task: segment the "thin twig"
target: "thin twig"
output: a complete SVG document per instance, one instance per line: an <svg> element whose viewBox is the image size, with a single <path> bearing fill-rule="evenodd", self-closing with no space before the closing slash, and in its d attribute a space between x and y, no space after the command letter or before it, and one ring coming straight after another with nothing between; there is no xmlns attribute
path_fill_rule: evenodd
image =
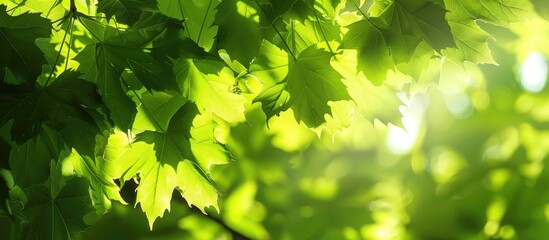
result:
<svg viewBox="0 0 549 240"><path fill-rule="evenodd" d="M61 46L59 51L58 52L57 56L52 69L44 85L47 86L56 68L59 58L65 42L66 37L69 31L69 27L72 25L70 23L67 27L67 28L65 31L65 33L61 42Z"/></svg>

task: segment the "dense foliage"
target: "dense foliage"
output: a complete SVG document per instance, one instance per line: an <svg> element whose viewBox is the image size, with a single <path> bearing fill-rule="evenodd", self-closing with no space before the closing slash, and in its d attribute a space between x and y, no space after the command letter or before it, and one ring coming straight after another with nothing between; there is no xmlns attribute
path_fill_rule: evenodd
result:
<svg viewBox="0 0 549 240"><path fill-rule="evenodd" d="M545 126L548 120L545 86L523 84L526 93L518 86L516 68L525 59L544 59L549 50L538 36L549 36L549 28L542 18L549 16L548 4L540 0L117 0L33 1L0 0L0 200L0 220L3 237L38 239L111 239L149 237L203 239L251 238L256 239L397 239L530 238L547 234L549 176L543 167L549 151Z"/></svg>

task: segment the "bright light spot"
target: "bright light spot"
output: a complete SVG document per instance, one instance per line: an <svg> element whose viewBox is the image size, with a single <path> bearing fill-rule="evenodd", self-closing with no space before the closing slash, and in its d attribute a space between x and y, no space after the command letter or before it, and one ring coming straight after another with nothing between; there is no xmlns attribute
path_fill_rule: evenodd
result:
<svg viewBox="0 0 549 240"><path fill-rule="evenodd" d="M516 233L514 227L510 225L506 225L502 227L501 227L500 231L500 235L502 238L503 239L513 239L515 237Z"/></svg>
<svg viewBox="0 0 549 240"><path fill-rule="evenodd" d="M401 107L401 111L403 115L402 122L403 128L392 125L389 126L386 141L386 146L392 153L399 154L406 154L412 149L419 135L423 120L424 114L428 105L428 97L423 94L417 94L409 101L403 101L408 106Z"/></svg>
<svg viewBox="0 0 549 240"><path fill-rule="evenodd" d="M538 52L532 52L526 59L522 65L520 71L521 75L520 79L523 89L529 92L536 93L541 91L545 87L547 79L548 69L546 58L545 59L544 55Z"/></svg>
<svg viewBox="0 0 549 240"><path fill-rule="evenodd" d="M473 87L477 84L473 78L468 76L467 76L462 79L464 84L466 85L464 86Z"/></svg>
<svg viewBox="0 0 549 240"><path fill-rule="evenodd" d="M471 104L471 102L467 94L463 92L461 92L447 99L446 104L449 111L455 116L466 116L469 112Z"/></svg>
<svg viewBox="0 0 549 240"><path fill-rule="evenodd" d="M443 184L448 182L467 165L466 161L460 156L456 153L447 149L441 148L436 148L431 158L430 169L436 182Z"/></svg>
<svg viewBox="0 0 549 240"><path fill-rule="evenodd" d="M499 223L494 221L487 221L484 227L484 233L489 236L495 236L497 233L499 229Z"/></svg>
<svg viewBox="0 0 549 240"><path fill-rule="evenodd" d="M390 151L397 154L404 154L408 152L414 145L416 136L413 135L407 132L402 128L391 125L389 128L387 139L387 145Z"/></svg>
<svg viewBox="0 0 549 240"><path fill-rule="evenodd" d="M237 12L243 17L248 18L253 17L253 20L257 21L259 20L259 16L257 14L257 10L256 10L249 5L242 1L238 1L236 5L237 5Z"/></svg>

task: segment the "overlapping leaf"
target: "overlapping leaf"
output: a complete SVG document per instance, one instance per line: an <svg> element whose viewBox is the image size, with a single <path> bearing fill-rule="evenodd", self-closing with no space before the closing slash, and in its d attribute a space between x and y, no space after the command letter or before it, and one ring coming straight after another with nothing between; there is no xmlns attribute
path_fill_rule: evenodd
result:
<svg viewBox="0 0 549 240"><path fill-rule="evenodd" d="M42 65L47 62L39 48L35 45L35 39L43 37L49 37L52 28L50 20L40 17L40 15L35 13L25 13L21 15L13 17L7 14L5 5L0 5L0 77L3 78L6 73L6 68L9 68L16 78L31 82L34 82L42 70Z"/></svg>
<svg viewBox="0 0 549 240"><path fill-rule="evenodd" d="M120 129L126 130L130 128L134 117L136 113L135 105L126 94L126 85L121 77L122 71L127 68L134 70L134 74L139 78L144 85L150 89L165 89L171 86L171 78L170 72L163 69L162 64L158 62L147 53L145 53L141 47L156 38L165 28L165 23L161 16L153 14L143 14L132 30L128 30L122 33L109 27L99 28L97 33L92 32L93 36L98 36L100 43L87 45L79 54L75 59L80 63L79 71L83 72L85 79L96 83L103 101L110 111L111 118ZM89 24L93 24L93 21L83 21L83 25Z"/></svg>
<svg viewBox="0 0 549 240"><path fill-rule="evenodd" d="M530 1L526 0L501 0L497 1L483 0L474 1L460 0L445 0L444 3L450 11L450 15L459 15L463 18L467 18L471 20L482 20L496 24L505 25L515 22L521 21L530 16L532 11L532 5Z"/></svg>
<svg viewBox="0 0 549 240"><path fill-rule="evenodd" d="M253 101L258 101L262 103L262 107L268 118L269 118L275 115L279 112L288 109L289 93L285 88L285 77L288 73L289 57L288 53L280 49L271 43L266 41L261 44L260 54L254 61L250 67L250 75L259 80L263 84L261 92L256 97Z"/></svg>
<svg viewBox="0 0 549 240"><path fill-rule="evenodd" d="M286 107L291 107L294 111L295 116L297 121L301 121L310 127L315 127L321 125L324 121L324 114L330 114L329 101L346 100L350 99L345 86L342 82L342 76L330 66L330 60L333 55L323 50L318 49L314 46L309 47L300 53L296 60L290 60L285 52L268 42L263 42L262 49L258 61L253 63L251 69L251 74L264 83L263 88L255 100L262 102L264 110L266 111L268 116L278 113Z"/></svg>
<svg viewBox="0 0 549 240"><path fill-rule="evenodd" d="M445 48L455 46L449 26L445 19L446 10L440 6L427 0L421 1L408 1L396 0L393 4L399 21L401 26L408 26L412 29L401 28L405 33L410 34L416 33L434 49L438 51Z"/></svg>
<svg viewBox="0 0 549 240"><path fill-rule="evenodd" d="M292 23L287 36L286 41L290 47L293 53L297 54L299 53L308 47L321 43L327 45L329 41L340 41L340 28L332 23L324 20L318 21L311 21L307 20L302 23L296 22Z"/></svg>
<svg viewBox="0 0 549 240"><path fill-rule="evenodd" d="M170 17L171 17L185 21L183 23L185 34L186 35L200 46L207 50L209 50L212 46L217 33L217 26L213 26L214 18L216 12L215 10L220 1L217 0L158 0L158 6L161 12Z"/></svg>
<svg viewBox="0 0 549 240"><path fill-rule="evenodd" d="M454 0L445 0L444 2L448 10L447 19L450 26L456 42L456 48L450 49L447 53L450 57L458 61L470 61L476 63L495 63L492 57L486 41L491 36L480 28L475 21L481 20L500 25L507 25L511 23L521 21L528 17L532 7L530 1L524 0L513 0L491 1L482 0L476 1Z"/></svg>
<svg viewBox="0 0 549 240"><path fill-rule="evenodd" d="M60 162L57 163L62 165L63 170L65 175L73 174L78 177L83 177L89 180L89 184L93 193L94 207L102 213L110 209L111 205L111 200L115 200L120 202L125 203L120 194L118 185L113 180L113 176L109 176L107 172L103 171L103 159L99 158L95 159L88 156L83 156L81 155L73 149L72 151L66 150L62 152L61 151Z"/></svg>
<svg viewBox="0 0 549 240"><path fill-rule="evenodd" d="M94 126L96 125L96 119L92 116L94 111L100 107L100 99L98 94L96 93L94 85L79 78L80 74L73 71L65 71L49 85L44 87L36 83L34 89L23 86L17 88L11 93L6 93L6 101L0 106L0 110L6 118L19 119L13 123L11 130L12 137L18 142L22 142L37 135L42 123L47 123L59 129L74 119L79 119Z"/></svg>
<svg viewBox="0 0 549 240"><path fill-rule="evenodd" d="M388 70L394 68L394 64L392 59L390 50L387 44L385 37L379 28L374 25L371 21L366 20L362 20L348 26L349 30L345 35L343 40L344 44L343 48L355 49L357 52L357 69L363 72L370 81L377 85L381 84L385 79Z"/></svg>
<svg viewBox="0 0 549 240"><path fill-rule="evenodd" d="M116 169L110 171L115 174L124 182L134 177L139 178L139 186L137 190L137 201L147 216L151 227L157 217L163 216L165 210L169 210L171 198L174 189L178 189L189 204L194 205L201 209L211 206L217 209L217 191L208 178L210 165L226 163L228 159L223 147L215 142L214 131L217 124L205 115L200 115L194 104L178 98L173 98L165 104L157 104L158 101L144 101L143 104L153 103L145 109L153 109L155 105L165 107L161 111L166 114L161 116L153 115L151 110L148 115L157 120L153 120L157 126L154 130L147 130L137 135L135 142L126 145L125 138L117 135L111 136L107 150L106 158L111 166ZM161 119L170 119L166 129L160 129L165 122ZM173 107L183 105L176 113ZM161 99L166 97L161 95L155 99Z"/></svg>
<svg viewBox="0 0 549 240"><path fill-rule="evenodd" d="M42 184L47 180L49 172L49 164L52 159L56 159L58 157L53 156L45 141L39 141L29 140L29 141L12 149L10 155L10 166L16 182L19 187L24 188Z"/></svg>
<svg viewBox="0 0 549 240"><path fill-rule="evenodd" d="M176 94L171 94L164 92L156 92L148 93L148 92L142 94L140 98L141 103L138 107L138 111L133 125L133 129L154 131L161 132L166 131L171 117L182 107L186 100L183 96Z"/></svg>
<svg viewBox="0 0 549 240"><path fill-rule="evenodd" d="M249 0L224 0L217 7L218 12L215 17L215 24L219 27L217 37L218 48L226 50L233 60L236 60L245 66L249 65L253 58L257 56L261 44L261 40L264 36L265 26L260 26L260 21L264 18L264 14L255 1Z"/></svg>
<svg viewBox="0 0 549 240"><path fill-rule="evenodd" d="M210 112L229 122L238 122L244 120L244 104L246 100L242 95L232 92L231 88L236 82L233 72L220 61L205 59L188 59L182 58L177 60L174 67L174 72L179 85L184 96L197 104L201 112Z"/></svg>
<svg viewBox="0 0 549 240"><path fill-rule="evenodd" d="M397 12L395 14L395 3L390 3L383 1L376 1L369 10L372 17L369 19L378 26L384 29L383 32L386 38L387 43L391 49L391 54L395 63L406 62L411 58L415 50L421 39L412 29L409 22Z"/></svg>
<svg viewBox="0 0 549 240"><path fill-rule="evenodd" d="M299 55L298 59L289 66L289 71L287 77L287 88L290 95L290 99L289 103L293 110L297 121L302 121L308 126L318 126L324 122L324 115L330 113L330 108L327 101L346 100L351 99L346 90L346 86L342 83L342 76L330 66L330 61L332 54L316 48L313 46L306 49Z"/></svg>
<svg viewBox="0 0 549 240"><path fill-rule="evenodd" d="M134 23L139 20L142 11L149 10L154 10L156 7L156 2L153 0L99 0L97 4L97 11L105 14L108 21L114 16L116 16L116 20L120 23L128 24L132 25Z"/></svg>
<svg viewBox="0 0 549 240"><path fill-rule="evenodd" d="M53 195L47 187L43 186L39 186L33 187L28 190L28 202L23 211L28 218L28 223L24 226L23 231L24 235L22 237L28 239L39 239L43 238L54 239L73 239L79 231L83 230L86 225L83 220L84 216L91 211L92 204L88 191L88 180L80 178L73 178L67 182L57 195Z"/></svg>
<svg viewBox="0 0 549 240"><path fill-rule="evenodd" d="M278 19L282 17L303 21L308 18L314 15L313 11L313 7L316 1L312 0L264 0L266 5L264 8L270 9L269 14L269 24L273 24Z"/></svg>
<svg viewBox="0 0 549 240"><path fill-rule="evenodd" d="M362 115L366 119L372 122L378 120L385 124L391 123L395 124L398 123L401 116L399 107L402 103L398 98L396 92L397 90L392 87L386 81L379 86L376 86L367 79L361 74L357 74L356 67L356 52L347 50L344 50L341 54L337 56L337 61L333 61L332 64L337 71L345 77L348 91L353 100L356 105L356 111Z"/></svg>

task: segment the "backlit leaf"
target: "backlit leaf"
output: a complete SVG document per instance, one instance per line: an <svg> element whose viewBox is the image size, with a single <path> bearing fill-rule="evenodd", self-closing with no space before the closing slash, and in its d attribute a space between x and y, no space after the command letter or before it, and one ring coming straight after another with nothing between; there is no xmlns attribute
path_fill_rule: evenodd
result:
<svg viewBox="0 0 549 240"><path fill-rule="evenodd" d="M133 177L138 177L139 183L137 190L137 201L147 216L151 229L156 217L163 217L165 209L169 211L172 192L177 188L189 204L194 205L203 210L206 206L212 206L217 209L217 191L210 182L209 176L209 165L226 163L226 157L223 149L216 147L212 141L214 134L214 122L206 117L198 114L196 107L192 103L188 102L171 118L169 126L165 132L146 131L138 134L135 142L125 147L129 150L124 151L120 157L124 161L119 172L121 181L125 182ZM209 149L209 152L202 152L194 156L194 151ZM196 131L200 133L197 138L193 137ZM208 149L203 147L209 145Z"/></svg>
<svg viewBox="0 0 549 240"><path fill-rule="evenodd" d="M286 53L268 42L264 42L261 50L261 54L257 61L252 64L252 70L250 74L258 78L263 84L262 90L254 100L262 102L263 106L269 117L281 111L286 107L291 107L294 111L295 116L297 121L301 121L310 127L314 127L318 126L324 122L324 115L330 113L329 101L346 100L350 98L348 94L345 90L345 85L341 82L342 76L330 66L330 61L332 54L312 46L306 49L300 54L296 60L288 60Z"/></svg>
<svg viewBox="0 0 549 240"><path fill-rule="evenodd" d="M153 93L146 92L141 95L140 99L142 104L138 106L138 111L133 126L134 129L162 132L166 131L170 120L173 116L186 101L186 99L179 95L162 92L151 92Z"/></svg>
<svg viewBox="0 0 549 240"><path fill-rule="evenodd" d="M257 56L263 35L266 27L260 25L260 21L263 17L263 12L255 2L250 0L224 0L217 7L218 11L215 18L215 24L219 27L217 37L218 48L225 49L232 59L237 61L247 67L255 56Z"/></svg>
<svg viewBox="0 0 549 240"><path fill-rule="evenodd" d="M219 0L159 0L158 4L160 11L168 16L184 21L183 23L185 34L186 35L200 46L207 50L209 50L212 46L217 33L217 26L212 26L214 21L214 17L216 13L216 8L219 3Z"/></svg>
<svg viewBox="0 0 549 240"><path fill-rule="evenodd" d="M380 85L385 79L388 70L394 68L394 64L385 37L381 31L368 20L362 20L348 26L349 30L345 35L343 40L344 44L343 48L356 49L357 53L357 69L363 72L366 77L376 85Z"/></svg>
<svg viewBox="0 0 549 240"><path fill-rule="evenodd" d="M128 24L132 24L136 22L139 18L142 11L147 10L152 10L156 8L156 2L153 0L99 0L97 4L97 11L105 14L108 21L114 16L116 16L116 20L120 23Z"/></svg>
<svg viewBox="0 0 549 240"><path fill-rule="evenodd" d="M201 112L207 112L212 113L229 122L238 122L244 120L244 106L245 100L244 96L233 92L231 88L236 82L233 72L220 61L205 59L189 59L181 58L175 63L174 70L175 75L184 96L196 103Z"/></svg>

